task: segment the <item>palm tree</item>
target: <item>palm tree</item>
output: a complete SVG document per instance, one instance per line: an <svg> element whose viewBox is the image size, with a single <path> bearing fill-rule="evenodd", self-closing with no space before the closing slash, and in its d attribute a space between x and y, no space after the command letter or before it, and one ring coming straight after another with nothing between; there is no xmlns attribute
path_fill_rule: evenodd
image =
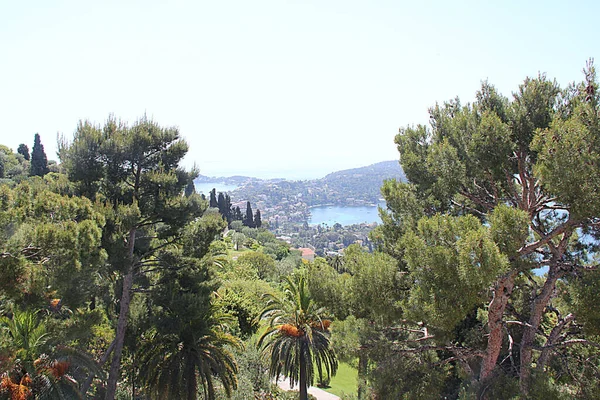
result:
<svg viewBox="0 0 600 400"><path fill-rule="evenodd" d="M211 300L218 284L212 277L210 266L220 261L218 256L208 256L202 260L176 258L182 268L166 271L150 297L155 307L152 311L155 327L142 336L142 345L140 351L140 377L150 397L158 399L183 399L194 400L198 398L198 391L200 387L205 400L214 399L216 394L216 378L228 396L237 386L237 365L232 354L227 348L241 347L241 341L226 332L227 316L218 312Z"/></svg>
<svg viewBox="0 0 600 400"><path fill-rule="evenodd" d="M5 393L14 399L25 399L33 396L37 399L50 399L81 398L77 379L84 378L92 370L97 376L102 372L89 355L76 349L63 346L50 347L48 343L51 337L47 331L43 321L39 319L37 313L29 310L23 311L14 309L10 318L4 316L0 317L0 328L5 331L10 339L10 349L13 354L14 362L4 371L0 371L0 391Z"/></svg>
<svg viewBox="0 0 600 400"><path fill-rule="evenodd" d="M180 335L174 334L162 335L154 332L142 349L141 368L140 372L143 382L152 398L161 399L184 399L193 400L197 399L199 385L202 389L204 399L210 400L214 399L216 394L215 377L220 381L225 392L229 396L232 390L237 389L237 366L232 354L226 346L240 347L240 343L235 337L220 331L217 327L203 333L185 332Z"/></svg>
<svg viewBox="0 0 600 400"><path fill-rule="evenodd" d="M278 380L281 375L288 377L292 386L299 382L300 400L308 399L307 392L308 386L313 384L315 375L314 366L316 366L319 376L323 375L324 369L328 376L333 376L337 372L338 364L335 354L330 347L329 334L329 320L324 319L324 309L316 306L311 297L305 282L304 276L300 276L295 282L287 277L285 290L282 298L267 294L267 304L260 317L268 321L269 325L258 341L258 345L270 359L270 375Z"/></svg>

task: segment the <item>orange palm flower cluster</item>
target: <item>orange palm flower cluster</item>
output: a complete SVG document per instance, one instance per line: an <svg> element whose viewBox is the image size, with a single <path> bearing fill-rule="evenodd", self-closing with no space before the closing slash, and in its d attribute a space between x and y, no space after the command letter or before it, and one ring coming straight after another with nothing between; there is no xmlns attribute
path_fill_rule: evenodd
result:
<svg viewBox="0 0 600 400"><path fill-rule="evenodd" d="M46 355L42 355L41 357L34 361L34 365L39 373L43 374L52 375L54 378L59 379L65 375L69 369L70 363L66 361L50 360Z"/></svg>
<svg viewBox="0 0 600 400"><path fill-rule="evenodd" d="M303 331L295 326L290 324L284 324L280 326L279 331L281 333L286 336L296 337L300 337L304 335L304 331Z"/></svg>
<svg viewBox="0 0 600 400"><path fill-rule="evenodd" d="M65 361L53 361L48 370L54 377L58 379L65 375L68 370L70 363L69 363Z"/></svg>
<svg viewBox="0 0 600 400"><path fill-rule="evenodd" d="M28 374L26 374L20 379L19 383L14 383L8 374L4 374L0 383L0 393L4 392L8 393L10 400L24 400L29 399L32 393L29 387L32 381Z"/></svg>
<svg viewBox="0 0 600 400"><path fill-rule="evenodd" d="M60 307L61 303L61 299L55 299L57 298L50 300L50 307L54 309L58 309Z"/></svg>
<svg viewBox="0 0 600 400"><path fill-rule="evenodd" d="M312 327L319 330L326 331L328 330L331 324L331 321L329 320L322 320L321 322L317 321L311 323L311 327Z"/></svg>

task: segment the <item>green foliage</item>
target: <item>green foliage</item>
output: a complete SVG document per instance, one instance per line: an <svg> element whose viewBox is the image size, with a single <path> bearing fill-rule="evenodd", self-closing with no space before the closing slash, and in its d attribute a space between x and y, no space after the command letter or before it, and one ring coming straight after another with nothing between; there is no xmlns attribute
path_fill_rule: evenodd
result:
<svg viewBox="0 0 600 400"><path fill-rule="evenodd" d="M226 313L230 315L236 319L237 325L232 323L230 329L239 336L243 338L247 338L254 334L258 328L258 319L262 310L262 299L265 293L275 293L275 290L266 282L256 279L250 279L246 280L238 275L224 281L222 285L218 290L218 295L216 301L216 305Z"/></svg>
<svg viewBox="0 0 600 400"><path fill-rule="evenodd" d="M578 218L585 218L600 215L600 207L595 193L600 186L600 179L597 174L597 170L600 163L600 126L598 118L597 108L589 104L581 104L573 112L571 118L564 120L560 119L554 120L550 127L539 132L533 143L533 147L539 154L539 159L536 165L536 171L547 190L561 199L562 203L569 207L572 213Z"/></svg>
<svg viewBox="0 0 600 400"><path fill-rule="evenodd" d="M520 248L526 244L529 236L529 217L525 211L504 205L499 205L493 211L489 217L490 230L491 238L497 245L500 251L505 255L513 257L517 255Z"/></svg>
<svg viewBox="0 0 600 400"><path fill-rule="evenodd" d="M424 352L415 356L408 356L390 353L383 349L383 354L373 349L371 356L376 363L376 367L369 374L369 378L372 389L379 397L387 399L404 399L408 400L417 399L438 399L443 398L442 391L448 372L448 367L438 368L429 367L439 359L434 352Z"/></svg>
<svg viewBox="0 0 600 400"><path fill-rule="evenodd" d="M578 310L579 319L583 326L583 330L589 335L593 337L600 337L600 307L598 307L598 293L600 293L600 271L594 270L575 279L572 284L569 299L572 304L574 309Z"/></svg>
<svg viewBox="0 0 600 400"><path fill-rule="evenodd" d="M257 271L256 272L259 279L268 280L272 280L276 278L275 261L272 257L263 253L251 251L248 251L239 256L236 262L239 265L246 265Z"/></svg>
<svg viewBox="0 0 600 400"><path fill-rule="evenodd" d="M289 377L291 386L299 382L302 399L307 387L313 384L316 376L315 365L319 377L336 375L338 364L334 351L330 348L329 335L329 321L325 320L324 309L317 307L310 294L303 275L299 275L297 280L287 279L283 297L267 295L267 304L260 317L267 321L268 325L258 341L258 345L268 357L270 361L269 374L277 379L282 375Z"/></svg>
<svg viewBox="0 0 600 400"><path fill-rule="evenodd" d="M29 161L30 159L30 155L28 146L24 144L20 144L17 149L17 153L21 154L25 160Z"/></svg>
<svg viewBox="0 0 600 400"><path fill-rule="evenodd" d="M34 369L34 361L43 350L49 338L45 325L41 324L39 319L35 312L29 311L21 311L16 308L13 312L12 318L0 317L0 326L6 330L12 339L11 346L15 351L16 356L25 366L29 371Z"/></svg>
<svg viewBox="0 0 600 400"><path fill-rule="evenodd" d="M400 345L407 363L414 359L413 340L423 340L420 346L432 345L454 347L458 342L469 349L437 354L441 358L461 357L464 352L479 351L484 354L482 364L474 368L472 358L457 363L451 379L444 378L450 395L457 386L450 380L497 385L491 398L509 398L514 395L552 397L552 393L543 389L556 375L562 378L555 383L566 389L574 382L554 360L559 355L588 373L561 344L569 339L592 340L597 332L597 318L593 309L596 278L590 267L597 251L595 240L581 234L595 232L600 208L597 196L600 186L596 171L600 153L597 86L594 68L590 63L585 70L585 82L564 90L543 75L526 79L510 100L502 96L487 82L483 83L474 103L463 105L457 98L430 108L430 126L413 126L401 129L395 139L409 184L387 181L382 188L387 208L381 211L383 225L370 235L379 247L397 259L404 286L404 318L414 326L407 331L424 334L398 337L386 332L384 338ZM505 378L491 382L493 369L506 371ZM542 266L549 270L543 278L531 276ZM506 327L505 320L516 320L520 325ZM384 385L380 390L393 390ZM400 393L389 395L399 399Z"/></svg>
<svg viewBox="0 0 600 400"><path fill-rule="evenodd" d="M402 316L401 301L405 284L402 276L399 272L397 262L391 256L379 252L369 253L355 245L348 247L344 257L344 266L349 270L352 277L349 287L351 295L348 301L352 308L352 314L356 317L383 324L395 321Z"/></svg>
<svg viewBox="0 0 600 400"><path fill-rule="evenodd" d="M231 352L227 346L240 347L240 341L225 332L222 328L225 319L211 303L210 297L216 288L216 283L212 278L209 269L198 260L167 253L160 257L171 258L168 263L180 267L163 273L149 300L152 308L153 328L144 334L142 345L140 374L151 398L179 398L196 399L199 386L205 398L214 399L216 395L214 377L220 380L227 395L237 387L237 366Z"/></svg>
<svg viewBox="0 0 600 400"><path fill-rule="evenodd" d="M313 298L316 303L326 307L338 319L343 319L347 317L351 311L350 302L351 295L350 290L352 283L350 275L346 274L341 275L322 258L316 258L314 262L309 264L307 274L307 283Z"/></svg>
<svg viewBox="0 0 600 400"><path fill-rule="evenodd" d="M36 133L34 137L34 143L31 154L30 176L43 176L49 172L48 165L48 161L45 153L44 148L41 142L39 134Z"/></svg>
<svg viewBox="0 0 600 400"><path fill-rule="evenodd" d="M51 192L43 185L34 185L24 182L12 191L4 186L3 193L4 210L0 210L0 221L3 221L3 244L0 249L6 253L0 259L0 274L7 285L3 288L7 294L14 298L18 298L18 291L29 293L29 301L33 301L32 295L41 301L47 292L52 292L72 307L77 307L87 300L94 289L95 280L94 275L106 259L106 253L101 247L102 228L106 219L87 199L62 196Z"/></svg>
<svg viewBox="0 0 600 400"><path fill-rule="evenodd" d="M247 203L246 212L244 216L243 223L243 225L250 228L254 228L256 227L253 219L253 213L250 202L248 201Z"/></svg>
<svg viewBox="0 0 600 400"><path fill-rule="evenodd" d="M0 163L3 173L0 177L0 184L5 184L13 186L27 178L29 174L29 163L20 153L13 153L11 149L0 144Z"/></svg>
<svg viewBox="0 0 600 400"><path fill-rule="evenodd" d="M452 331L457 324L465 318L475 305L482 304L486 298L480 289L489 285L508 268L508 261L500 252L487 231L476 218L470 216L460 217L448 217L439 215L429 218L424 218L419 223L417 231L408 233L404 238L406 248L405 259L412 279L420 284L412 289L407 300L407 307L413 320L420 321L447 331Z"/></svg>
<svg viewBox="0 0 600 400"><path fill-rule="evenodd" d="M332 334L331 339L332 347L335 351L339 359L350 364L356 368L361 344L361 331L364 327L365 321L361 319L357 319L354 315L350 315L344 320L337 320L332 323Z"/></svg>

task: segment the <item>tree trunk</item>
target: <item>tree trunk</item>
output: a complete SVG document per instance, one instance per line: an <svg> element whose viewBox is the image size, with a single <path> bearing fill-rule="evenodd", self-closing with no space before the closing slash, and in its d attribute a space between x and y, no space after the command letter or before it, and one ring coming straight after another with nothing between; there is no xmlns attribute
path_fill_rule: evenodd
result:
<svg viewBox="0 0 600 400"><path fill-rule="evenodd" d="M484 357L480 375L480 379L484 380L488 378L496 366L497 359L500 353L503 341L503 326L502 321L507 303L513 289L516 272L512 271L502 277L496 283L493 293L493 298L489 306L488 313L488 326L490 332L488 338L486 353Z"/></svg>
<svg viewBox="0 0 600 400"><path fill-rule="evenodd" d="M103 367L103 366L108 360L114 348L115 344L115 340L113 340L104 354L100 360L98 364L99 367ZM95 376L94 372L90 372L90 374L86 379L83 384L80 390L83 395L85 396L91 385Z"/></svg>
<svg viewBox="0 0 600 400"><path fill-rule="evenodd" d="M529 325L525 327L521 342L520 361L520 388L523 395L527 395L529 388L529 381L531 373L531 363L533 358L532 347L545 309L553 295L557 280L563 275L558 270L557 264L549 266L548 276L539 295L537 295L532 304L531 309L531 314L529 320Z"/></svg>
<svg viewBox="0 0 600 400"><path fill-rule="evenodd" d="M308 400L308 395L307 391L308 387L306 365L301 359L300 364L300 369L299 386L300 400Z"/></svg>
<svg viewBox="0 0 600 400"><path fill-rule="evenodd" d="M366 379L368 363L368 358L365 350L361 348L359 351L358 370L358 400L365 400L367 397L367 379Z"/></svg>
<svg viewBox="0 0 600 400"><path fill-rule="evenodd" d="M120 301L120 311L116 331L114 352L109 373L106 391L105 400L114 400L116 392L117 383L120 373L120 365L128 319L129 309L131 298L131 291L133 284L133 253L135 242L136 228L130 230L129 235L128 249L131 262L127 273L124 278L123 283L122 295Z"/></svg>
<svg viewBox="0 0 600 400"><path fill-rule="evenodd" d="M553 328L546 342L545 348L541 352L541 354L536 363L536 369L543 372L546 364L550 356L552 350L551 350L550 346L555 345L558 341L563 330L568 324L574 320L575 316L570 312L565 318L560 321L558 325Z"/></svg>

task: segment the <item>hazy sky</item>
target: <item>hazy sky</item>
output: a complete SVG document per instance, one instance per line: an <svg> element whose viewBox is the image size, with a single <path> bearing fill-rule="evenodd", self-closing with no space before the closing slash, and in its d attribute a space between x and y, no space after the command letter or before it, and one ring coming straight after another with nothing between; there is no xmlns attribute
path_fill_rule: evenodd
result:
<svg viewBox="0 0 600 400"><path fill-rule="evenodd" d="M481 81L487 79L508 96L524 78L544 71L562 84L581 79L586 59L600 56L599 2L539 1L459 1L241 1L22 1L0 0L0 143L16 149L19 143L33 144L33 134L39 132L49 158L55 159L57 132L71 137L80 118L102 123L110 113L132 122L145 112L162 125L176 125L191 146L185 164L196 164L203 174L298 178L319 177L331 171L399 158L392 140L400 126L428 122L427 107L459 95L463 102L472 101Z"/></svg>

